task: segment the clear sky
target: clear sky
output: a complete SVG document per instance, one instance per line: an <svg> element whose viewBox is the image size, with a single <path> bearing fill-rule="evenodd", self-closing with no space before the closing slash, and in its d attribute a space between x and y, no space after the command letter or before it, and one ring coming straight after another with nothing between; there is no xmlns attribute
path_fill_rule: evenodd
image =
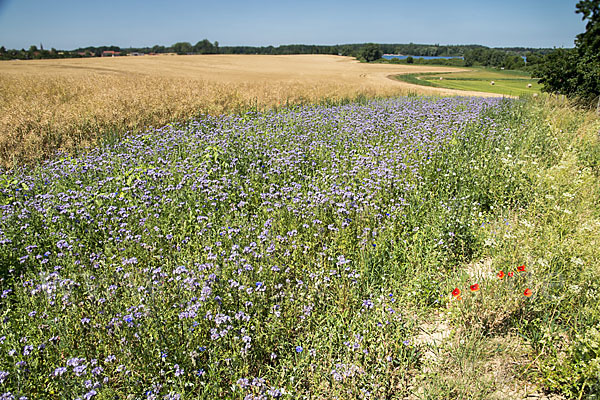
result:
<svg viewBox="0 0 600 400"><path fill-rule="evenodd" d="M71 49L88 46L113 45L124 47L143 47L158 44L167 46L179 41L196 42L205 38L227 45L336 44L373 42L384 43L477 44L493 47L572 47L575 35L586 30L580 14L575 14L576 0L363 0L174 0L168 1L146 0L0 0L0 44L8 48L25 48L42 43L44 48Z"/></svg>

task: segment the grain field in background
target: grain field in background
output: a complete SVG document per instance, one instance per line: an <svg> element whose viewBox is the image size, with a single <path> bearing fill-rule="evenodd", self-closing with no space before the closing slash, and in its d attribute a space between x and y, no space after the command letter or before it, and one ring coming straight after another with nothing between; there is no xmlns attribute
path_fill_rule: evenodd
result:
<svg viewBox="0 0 600 400"><path fill-rule="evenodd" d="M242 111L251 107L262 109L284 105L319 101L323 99L350 99L360 96L391 96L415 92L421 94L469 94L464 92L416 86L390 79L387 76L405 73L456 71L449 67L376 64L361 64L350 58L324 55L271 56L257 55L212 55L208 56L157 56L48 60L12 61L0 62L0 167L11 168L24 163L32 163L47 157L58 150L69 152L91 146L107 135L121 135L126 132L183 120L202 114L213 114Z"/></svg>

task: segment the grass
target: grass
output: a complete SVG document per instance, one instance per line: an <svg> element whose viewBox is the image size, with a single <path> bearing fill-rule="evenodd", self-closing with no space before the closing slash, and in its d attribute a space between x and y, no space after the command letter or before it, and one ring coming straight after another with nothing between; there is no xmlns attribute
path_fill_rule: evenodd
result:
<svg viewBox="0 0 600 400"><path fill-rule="evenodd" d="M598 178L598 161L600 120L590 113L550 102L545 104L534 103L532 116L534 123L526 129L534 136L533 130L547 130L547 141L535 143L531 138L521 145L529 149L520 156L512 155L503 158L507 167L523 164L532 191L525 207L507 209L498 217L482 225L483 241L482 251L466 270L456 275L456 286L463 287L474 281L483 282L481 291L468 294L464 301L454 302L449 309L456 335L444 349L447 355L440 363L448 371L453 371L475 353L461 354L465 347L478 348L481 354L467 362L474 377L472 381L455 380L453 372L432 376L432 386L450 389L454 397L483 398L522 398L529 394L559 393L568 398L596 398L600 392L597 364L599 360L597 327L600 322L600 309L597 302L590 299L598 289L600 250L600 212ZM497 271L514 272L514 277L498 279ZM523 297L524 288L530 288L534 294L528 299ZM515 266L521 263L527 267L524 272L515 271Z"/></svg>
<svg viewBox="0 0 600 400"><path fill-rule="evenodd" d="M399 75L396 78L402 81L413 84L468 91L475 91L493 93L514 96L525 96L541 93L541 85L537 84L537 79L532 78L528 75L519 71L508 71L493 69L476 68L468 71L438 74L434 73ZM494 85L490 85L493 80Z"/></svg>
<svg viewBox="0 0 600 400"><path fill-rule="evenodd" d="M600 121L594 115L545 98L524 100L414 97L286 108L282 110L209 116L116 139L78 157L58 157L36 168L24 168L0 174L0 283L2 291L0 335L0 389L17 397L44 398L260 398L518 398L550 391L578 399L597 395L600 311L596 299L600 275L599 140ZM462 291L460 300L450 294L456 287Z"/></svg>
<svg viewBox="0 0 600 400"><path fill-rule="evenodd" d="M224 113L271 109L289 105L299 105L328 100L333 102L360 97L389 96L405 94L416 90L389 79L389 75L411 71L452 71L451 67L418 67L360 64L347 57L323 56L260 56L212 55L208 56L162 56L51 60L8 61L0 63L0 167L13 168L25 163L34 164L47 158L59 150L75 154L95 145L106 136L111 137L114 133L139 132L150 126L161 126L174 122L182 122L202 114L217 115Z"/></svg>

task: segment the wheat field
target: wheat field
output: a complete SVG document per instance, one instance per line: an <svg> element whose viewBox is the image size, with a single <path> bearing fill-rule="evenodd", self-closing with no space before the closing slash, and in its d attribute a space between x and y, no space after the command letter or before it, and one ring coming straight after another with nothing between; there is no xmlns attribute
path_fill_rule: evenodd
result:
<svg viewBox="0 0 600 400"><path fill-rule="evenodd" d="M35 163L58 151L73 152L93 145L107 135L121 135L129 131L138 131L148 126L158 126L200 115L242 111L252 107L261 109L326 100L352 99L361 96L395 96L409 93L448 95L478 93L416 86L390 79L389 76L408 73L458 71L450 67L379 64L365 64L348 57L317 55L270 56L260 55L200 55L195 56L156 56L47 60L5 61L0 63L0 167L13 168L24 163Z"/></svg>

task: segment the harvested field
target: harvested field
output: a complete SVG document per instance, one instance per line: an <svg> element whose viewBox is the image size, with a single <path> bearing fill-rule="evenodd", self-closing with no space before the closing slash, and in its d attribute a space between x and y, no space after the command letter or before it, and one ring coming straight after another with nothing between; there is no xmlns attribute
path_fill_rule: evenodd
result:
<svg viewBox="0 0 600 400"><path fill-rule="evenodd" d="M253 55L211 55L207 56L157 56L48 60L10 61L0 63L0 166L8 167L45 158L57 150L72 151L92 145L103 138L119 136L128 131L139 131L150 125L157 126L190 118L202 114L216 114L242 111L252 107L260 109L318 101L324 99L336 101L364 96L394 96L412 92L422 94L449 94L472 95L477 93L419 86L393 80L389 76L405 73L417 73L459 71L454 67L361 64L349 57L317 55L275 56Z"/></svg>

